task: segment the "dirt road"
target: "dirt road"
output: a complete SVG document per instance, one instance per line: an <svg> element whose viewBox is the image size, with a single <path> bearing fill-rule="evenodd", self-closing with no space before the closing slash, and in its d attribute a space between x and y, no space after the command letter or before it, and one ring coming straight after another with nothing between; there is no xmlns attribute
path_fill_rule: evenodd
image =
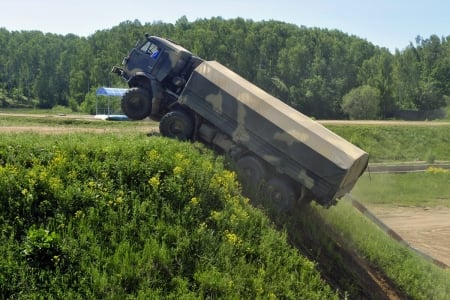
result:
<svg viewBox="0 0 450 300"><path fill-rule="evenodd" d="M368 209L373 213L384 223L401 236L403 240L407 242L412 247L430 256L450 267L450 208L444 207L423 208L417 207L368 206Z"/></svg>

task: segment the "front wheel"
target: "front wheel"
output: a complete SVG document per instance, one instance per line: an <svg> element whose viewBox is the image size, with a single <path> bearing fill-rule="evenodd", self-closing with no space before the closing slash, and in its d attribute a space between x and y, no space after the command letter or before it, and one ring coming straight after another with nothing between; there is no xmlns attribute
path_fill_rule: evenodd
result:
<svg viewBox="0 0 450 300"><path fill-rule="evenodd" d="M182 140L186 140L191 139L194 131L194 122L191 116L187 113L183 111L179 110L175 110L168 113L164 115L161 119L159 124L160 134L166 137Z"/></svg>
<svg viewBox="0 0 450 300"><path fill-rule="evenodd" d="M130 118L134 120L141 120L150 115L151 111L151 100L152 96L149 90L139 87L133 87L126 92L122 97L121 106L123 113Z"/></svg>

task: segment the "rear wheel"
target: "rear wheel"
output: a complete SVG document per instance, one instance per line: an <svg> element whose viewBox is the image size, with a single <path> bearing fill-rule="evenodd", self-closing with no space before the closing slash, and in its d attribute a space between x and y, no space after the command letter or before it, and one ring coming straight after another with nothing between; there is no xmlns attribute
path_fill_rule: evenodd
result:
<svg viewBox="0 0 450 300"><path fill-rule="evenodd" d="M265 186L265 192L268 199L273 205L276 210L285 212L292 209L297 199L297 194L295 189L291 181L285 176L280 176L276 177L270 178Z"/></svg>
<svg viewBox="0 0 450 300"><path fill-rule="evenodd" d="M175 110L168 113L163 116L160 121L159 126L160 131L161 135L166 137L173 138L181 140L186 140L191 139L194 131L194 122L191 116L187 113L183 111L179 110Z"/></svg>
<svg viewBox="0 0 450 300"><path fill-rule="evenodd" d="M265 164L259 159L250 155L248 155L241 158L237 161L237 167L238 167L246 188L253 191L257 191L265 178L267 177L267 170Z"/></svg>
<svg viewBox="0 0 450 300"><path fill-rule="evenodd" d="M152 96L150 91L140 87L133 87L126 92L123 96L121 102L121 107L124 114L130 118L136 120L141 120L150 115L151 111L151 100Z"/></svg>

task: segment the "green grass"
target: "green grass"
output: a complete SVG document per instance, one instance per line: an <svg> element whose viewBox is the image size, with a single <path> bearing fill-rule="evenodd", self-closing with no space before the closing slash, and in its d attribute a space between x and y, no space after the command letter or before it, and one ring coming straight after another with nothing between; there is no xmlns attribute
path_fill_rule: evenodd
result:
<svg viewBox="0 0 450 300"><path fill-rule="evenodd" d="M369 153L371 162L413 161L426 161L441 160L450 161L450 151L447 150L450 143L450 125L430 126L423 126L417 125L413 126L403 125L390 126L382 125L359 125L355 126L343 125L327 125L328 128Z"/></svg>
<svg viewBox="0 0 450 300"><path fill-rule="evenodd" d="M441 169L432 168L425 172L409 173L393 174L381 173L375 174L365 173L359 180L351 193L354 197L363 202L369 204L381 204L402 206L433 207L439 206L444 207L450 207L450 171Z"/></svg>
<svg viewBox="0 0 450 300"><path fill-rule="evenodd" d="M314 263L309 261L288 244L286 235L276 230L264 214L248 204L248 200L241 195L235 174L224 168L222 158L214 155L199 144L182 143L172 140L135 133L126 132L111 134L83 134L45 135L25 133L0 135L0 221L3 227L0 236L0 298L39 299L303 299L338 299L337 295L321 278Z"/></svg>
<svg viewBox="0 0 450 300"><path fill-rule="evenodd" d="M86 115L80 115L79 119L76 115L71 115L70 117L62 116L55 114L46 114L40 115L36 114L35 116L32 115L27 117L11 115L0 115L0 126L19 126L23 127L26 126L33 127L42 126L66 128L68 127L73 128L73 127L88 128L103 128L108 129L112 128L121 129L130 129L142 127L157 127L158 123L150 120L134 121L107 121L96 119L92 116L86 118Z"/></svg>
<svg viewBox="0 0 450 300"><path fill-rule="evenodd" d="M437 160L450 161L450 151L447 150L450 143L450 125L431 126L423 125L410 126L406 125L389 126L383 125L359 125L355 126L343 125L327 125L328 128L369 153L371 162L425 161L430 162ZM145 126L152 127L158 127L157 123L152 121L126 122L110 122L98 121L60 117L55 112L43 110L9 110L0 110L2 113L25 113L48 114L50 117L31 117L27 118L4 115L0 116L0 126L60 126L71 127L76 126L83 127L106 128L129 128Z"/></svg>

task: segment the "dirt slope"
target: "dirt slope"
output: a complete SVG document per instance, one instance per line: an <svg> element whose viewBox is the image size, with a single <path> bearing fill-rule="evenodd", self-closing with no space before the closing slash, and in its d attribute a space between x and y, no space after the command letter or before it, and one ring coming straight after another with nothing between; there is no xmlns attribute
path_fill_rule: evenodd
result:
<svg viewBox="0 0 450 300"><path fill-rule="evenodd" d="M423 208L417 207L402 207L380 206L368 207L380 220L401 236L403 240L407 242L412 247L428 255L449 266L450 266L450 208L444 207Z"/></svg>

